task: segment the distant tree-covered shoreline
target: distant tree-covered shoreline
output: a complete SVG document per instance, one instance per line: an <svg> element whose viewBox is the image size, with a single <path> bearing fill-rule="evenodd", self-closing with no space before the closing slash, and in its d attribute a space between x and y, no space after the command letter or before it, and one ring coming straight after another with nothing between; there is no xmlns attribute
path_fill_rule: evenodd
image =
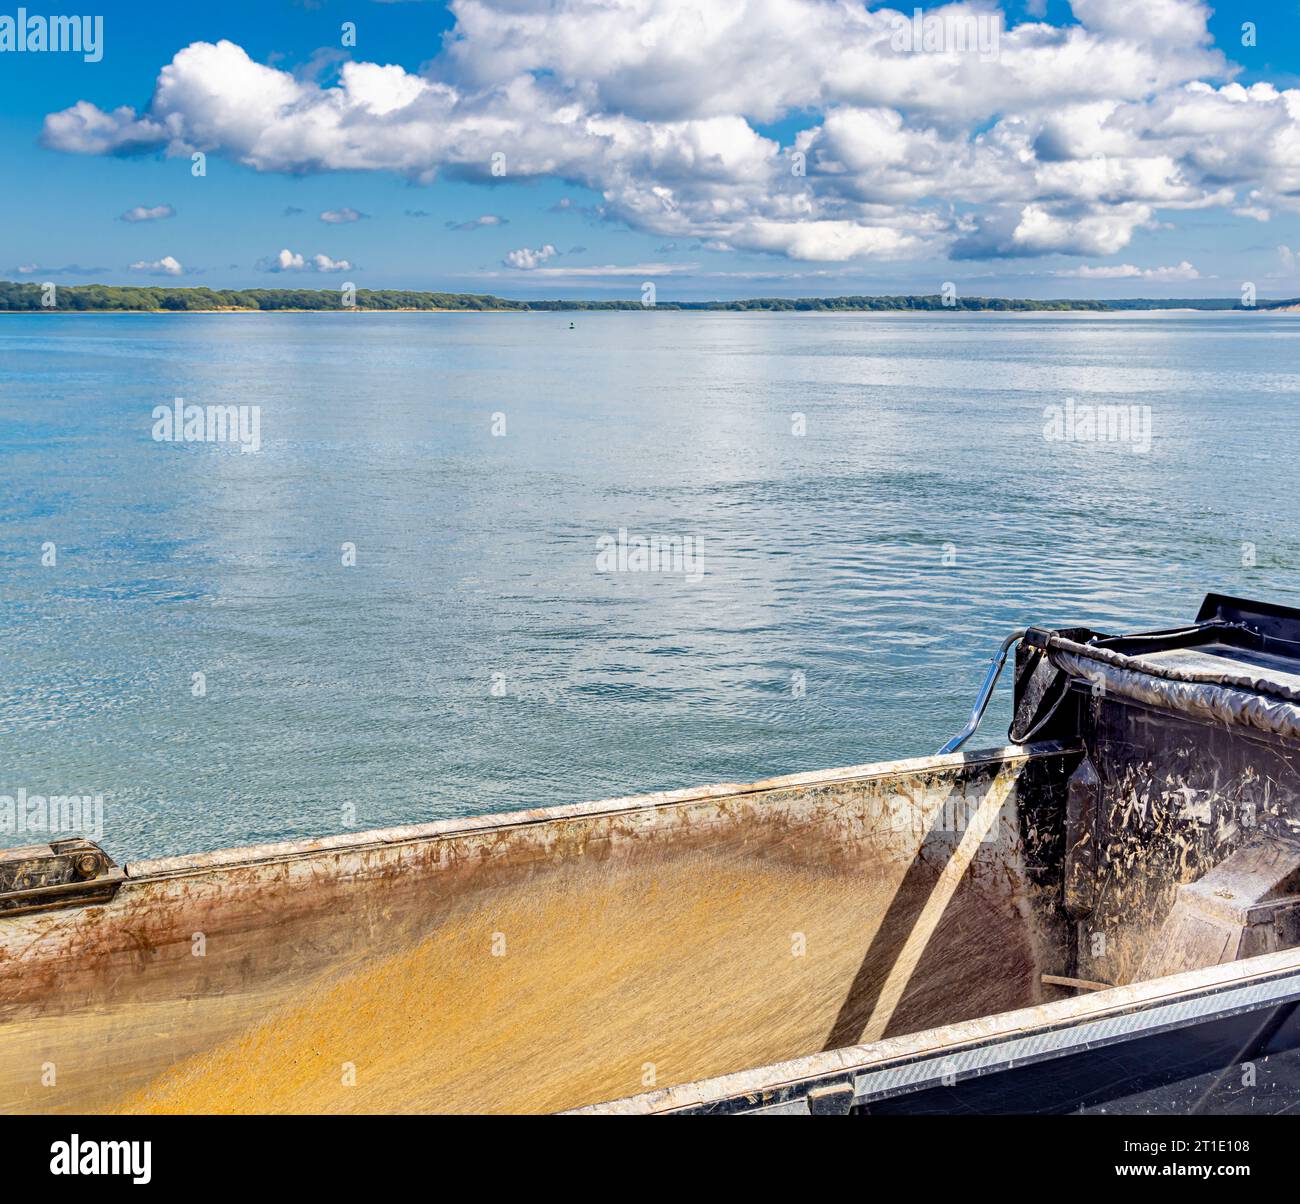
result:
<svg viewBox="0 0 1300 1204"><path fill-rule="evenodd" d="M155 312L214 311L249 312L353 310L372 311L416 310L484 312L529 312L635 310L646 308L640 300L518 300L486 295L400 290L355 290L355 305L345 305L342 291L281 288L231 290L196 287L89 285L59 285L54 291L54 306L49 305L43 284L0 281L0 312L54 311L65 312ZM987 297L955 297L946 302L937 294L922 296L850 296L823 298L761 298L727 301L662 301L653 307L662 310L806 312L935 311L1105 311L1183 308L1210 310L1243 309L1241 303L1231 298L1087 300L1040 300ZM1256 308L1267 309L1300 304L1295 301L1260 302Z"/></svg>

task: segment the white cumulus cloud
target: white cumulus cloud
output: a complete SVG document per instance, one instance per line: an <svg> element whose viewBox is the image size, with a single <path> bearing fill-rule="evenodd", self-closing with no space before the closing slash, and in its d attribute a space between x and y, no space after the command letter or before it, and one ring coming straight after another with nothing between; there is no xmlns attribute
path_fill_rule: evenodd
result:
<svg viewBox="0 0 1300 1204"><path fill-rule="evenodd" d="M332 83L256 62L233 41L194 42L161 67L146 109L102 108L83 100L44 119L44 144L74 154L118 154L148 147L181 157L200 149L266 173L385 171L425 184L441 176L472 181L553 179L576 182L601 195L597 213L648 234L814 262L941 256L972 259L1118 255L1140 233L1185 210L1222 208L1251 221L1300 210L1300 89L1233 81L1239 69L1211 44L1202 0L1072 0L1073 20L1061 25L1005 18L994 57L952 48L915 54L894 48L894 34L914 6L872 8L840 0L541 0L452 0L455 28L418 75L393 64L346 61ZM973 21L994 11L984 0L959 0L942 8L946 21ZM524 247L506 257L508 266L535 271L540 251ZM795 123L788 145L759 131L780 120ZM326 222L357 220L342 208L321 214Z"/></svg>
<svg viewBox="0 0 1300 1204"><path fill-rule="evenodd" d="M1058 271L1054 275L1083 279L1141 279L1166 282L1193 280L1200 279L1200 273L1189 261L1183 260L1177 265L1149 268L1142 268L1132 264L1104 265L1087 265L1066 271Z"/></svg>
<svg viewBox="0 0 1300 1204"><path fill-rule="evenodd" d="M277 255L259 260L256 265L257 270L275 273L286 272L332 272L349 271L354 265L346 259L335 260L326 255L318 253L309 257L284 248Z"/></svg>
<svg viewBox="0 0 1300 1204"><path fill-rule="evenodd" d="M154 261L142 261L129 264L129 270L152 274L161 274L177 276L182 274L184 270L183 266L175 257L168 255Z"/></svg>
<svg viewBox="0 0 1300 1204"><path fill-rule="evenodd" d="M506 266L521 270L535 270L558 253L556 249L552 244L546 244L538 249L521 248L508 252L503 261Z"/></svg>

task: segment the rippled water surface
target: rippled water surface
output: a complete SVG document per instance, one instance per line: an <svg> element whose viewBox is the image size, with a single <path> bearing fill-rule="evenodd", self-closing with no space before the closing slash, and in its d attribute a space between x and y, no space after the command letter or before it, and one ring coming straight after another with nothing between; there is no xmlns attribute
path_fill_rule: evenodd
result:
<svg viewBox="0 0 1300 1204"><path fill-rule="evenodd" d="M1299 604L1300 318L1257 315L793 315L653 313L553 315L29 315L0 317L0 458L4 482L0 547L0 793L102 793L107 847L120 857L177 852L820 768L930 752L963 723L987 657L1007 629L1033 621L1136 630L1186 621L1210 588ZM153 408L179 395L191 403L260 405L262 451L153 441ZM1150 406L1152 447L1045 440L1045 406L1080 403ZM700 539L703 574L597 572L597 539L619 532ZM1006 698L975 742L1001 742ZM343 566L342 544L356 544L356 566Z"/></svg>

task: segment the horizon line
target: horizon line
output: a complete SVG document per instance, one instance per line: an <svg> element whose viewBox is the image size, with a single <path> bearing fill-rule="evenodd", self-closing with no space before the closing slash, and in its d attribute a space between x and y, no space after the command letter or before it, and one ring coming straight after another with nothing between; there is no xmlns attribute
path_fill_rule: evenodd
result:
<svg viewBox="0 0 1300 1204"><path fill-rule="evenodd" d="M354 285L354 295L413 294L417 296L499 301L514 305L584 305L601 308L623 306L631 308L726 306L767 303L787 304L868 301L919 301L937 303L936 309L969 309L972 302L986 301L1017 305L1146 306L1211 305L1245 310L1300 303L1300 298L1261 298L1253 305L1245 304L1237 294L1169 297L1090 297L1068 296L1036 297L977 294L955 295L946 302L942 292L920 293L891 292L782 295L768 293L742 297L664 298L648 304L636 298L584 297L521 297L489 292L469 292L423 287L374 287ZM0 279L0 286L39 290L53 284L56 289L76 290L100 288L128 291L150 291L168 294L268 294L311 293L320 296L338 296L343 287L313 287L309 285L247 285L243 286L185 285L162 282L109 283L101 280L66 285L50 281ZM10 309L0 301L0 310Z"/></svg>

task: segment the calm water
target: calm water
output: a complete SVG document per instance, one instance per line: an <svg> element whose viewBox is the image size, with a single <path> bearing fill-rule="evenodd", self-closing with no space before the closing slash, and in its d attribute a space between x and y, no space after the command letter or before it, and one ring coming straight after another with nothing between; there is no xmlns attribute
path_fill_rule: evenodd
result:
<svg viewBox="0 0 1300 1204"><path fill-rule="evenodd" d="M1007 629L1032 621L1136 629L1188 620L1208 588L1299 603L1300 319L1257 315L1025 316L692 315L663 312L549 315L0 316L0 459L4 482L0 547L0 793L103 793L106 846L120 857L176 852L927 754L962 724L988 656ZM179 395L191 403L260 405L262 450L154 441L152 408ZM1065 401L1150 406L1152 447L1045 440L1044 408ZM596 572L597 538L618 532L699 538L704 574ZM1005 700L975 742L1000 743L1007 719ZM342 544L356 544L356 566L343 566Z"/></svg>

